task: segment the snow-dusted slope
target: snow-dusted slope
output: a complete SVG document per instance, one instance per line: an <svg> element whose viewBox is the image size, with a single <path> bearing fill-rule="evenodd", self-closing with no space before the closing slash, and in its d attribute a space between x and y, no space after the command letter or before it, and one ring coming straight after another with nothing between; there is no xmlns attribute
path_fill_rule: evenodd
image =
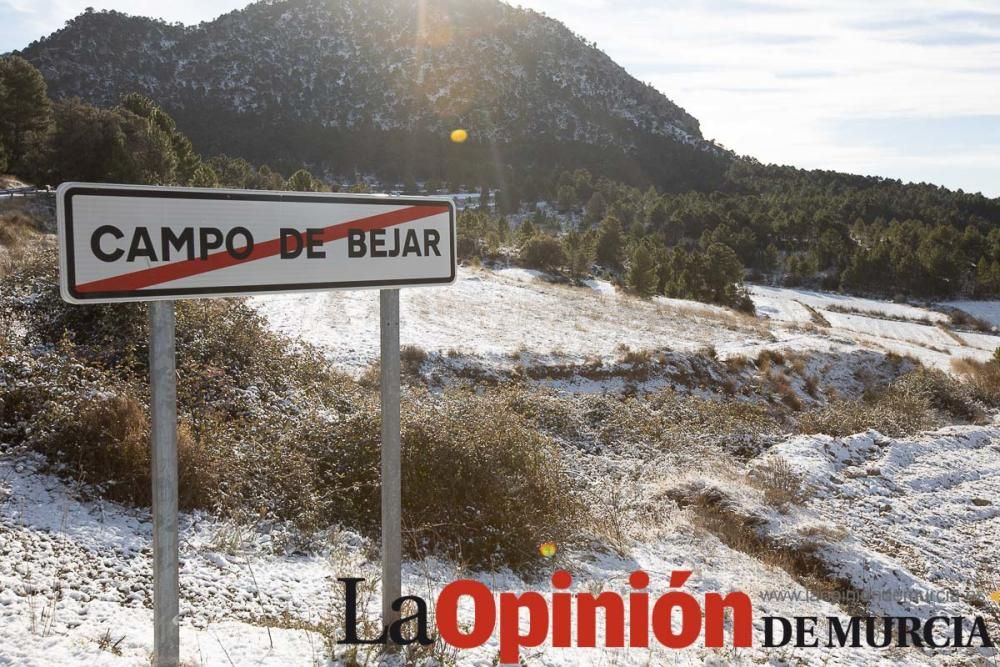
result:
<svg viewBox="0 0 1000 667"><path fill-rule="evenodd" d="M513 268L499 271L460 269L458 281L450 287L404 290L401 299L401 342L431 351L456 351L489 357L507 356L522 350L580 360L593 355L606 359L616 356L623 345L633 349L692 351L711 346L723 357L739 354L754 356L764 348L842 352L861 349L910 355L929 365L950 370L952 360L967 357L986 360L1000 344L1000 336L950 330L945 314L924 308L832 294L754 286L750 290L760 316L755 320L716 306L660 297L646 301L618 292L606 282L596 281L588 288L547 283L543 274ZM258 297L253 302L276 329L327 349L330 358L347 368L357 369L375 361L378 351L377 293L356 291ZM837 313L832 306L851 311Z"/></svg>
<svg viewBox="0 0 1000 667"><path fill-rule="evenodd" d="M580 359L592 355L611 358L624 345L634 349L695 350L711 343L721 346L766 342L766 332L750 319L698 304L645 301L612 292L604 282L598 289L578 288L546 283L540 274L517 270L493 271L460 269L457 283L447 287L404 290L401 295L401 344L418 346L429 351L457 351L494 358L526 350L544 355L551 354ZM378 355L378 294L372 291L345 291L254 298L253 302L276 329L326 348L331 358L344 366L357 368L371 363Z"/></svg>
<svg viewBox="0 0 1000 667"><path fill-rule="evenodd" d="M147 512L126 509L112 503L81 500L81 491L39 471L37 459L0 460L0 664L36 667L55 665L148 666L152 642L150 596L150 518ZM379 564L369 560L370 549L357 534L333 534L323 556L287 556L274 547L279 530L238 530L201 515L181 515L182 658L188 665L330 665L326 632L340 633L344 598L335 581L338 576L376 577ZM694 574L684 590L700 598L706 592L744 591L753 599L756 631L760 633L762 616L844 616L842 608L817 599L785 572L728 547L690 524L688 514L682 512L651 526L650 539L631 548L627 558L601 553L562 554L552 565L573 571L575 590L617 590L627 594L626 575L638 568L650 573L652 591L667 591L670 571L689 568ZM750 649L556 649L545 646L532 650L530 664L563 667L587 664L646 665L720 665L745 660L751 663L849 665L971 664L963 657L896 650ZM404 568L403 589L433 599L444 584L461 577L476 577L496 591L550 590L544 579L527 581L510 573L480 574L459 571L444 562L408 562ZM886 524L884 516L866 512L826 517L829 507L821 504L816 514L811 505L795 513L800 526L848 524L852 532L838 544L844 554L876 560L878 545L869 551L870 537ZM482 647L456 654L457 665L489 665L497 654L496 638ZM928 582L907 570L909 562L898 558L899 581ZM968 532L970 542L949 545L950 553L981 544L985 535ZM979 446L996 435L995 430L959 436ZM780 453L801 466L804 442ZM935 611L970 612L962 600L950 605L930 605ZM951 496L944 485L941 503L965 502L967 488ZM855 563L858 584L873 584L861 561ZM984 475L984 489L997 489L996 466ZM989 527L995 537L997 507L980 513L992 513L992 523L969 523ZM365 612L374 618L378 611L378 597L371 598ZM927 511L911 519L910 526L933 516ZM926 585L933 591L951 580ZM926 547L941 544L929 535ZM926 439L928 451L938 441Z"/></svg>
<svg viewBox="0 0 1000 667"><path fill-rule="evenodd" d="M622 556L594 549L561 552L550 565L571 570L578 590L626 590L626 575L640 568L652 574L651 591L666 592L673 569L692 569L688 593L743 591L753 600L758 633L762 616L846 616L845 609L817 598L792 572L727 544L701 525L696 509L670 501L677 488L693 481L714 485L729 502L726 509L758 519L761 534L776 547L813 550L831 572L859 591L878 596L888 588L902 595L869 603L873 614L989 614L991 586L1000 587L1000 425L980 426L955 426L910 438L887 439L875 431L837 439L821 435L788 437L746 464L710 442L698 453L581 452L571 468L584 484L602 485L594 470L638 470L642 497L652 508ZM942 367L957 356L988 354L997 337L944 330L935 311L802 291L753 288L762 319L753 320L713 306L668 299L638 300L596 280L586 288L551 284L537 272L462 270L454 287L403 291L402 342L441 352L456 349L499 364L514 352L523 359L619 357L620 348L694 350L713 345L721 355L752 354L765 348L812 349L835 382L835 356L906 349ZM9 453L0 459L0 665L147 665L151 648L149 513L95 500L93 492L44 473L41 458ZM279 525L233 526L203 514L182 515L182 652L190 665L330 665L328 637L344 620L337 576L375 577L379 567L373 546L355 533L332 531L316 556L296 553L299 536ZM809 649L637 650L559 649L543 646L529 656L531 665L674 665L779 664L988 665L992 657L975 653ZM375 359L379 348L376 292L334 292L253 299L274 327L321 346L341 366L358 371ZM460 571L453 563L407 562L403 588L431 599L448 581L472 575L497 591L551 591L543 570L537 578ZM809 497L782 512L747 479L776 458L806 476ZM485 647L457 654L457 665L492 665L498 648L494 637ZM373 596L365 611L374 618L379 601ZM830 311L834 303L851 312Z"/></svg>

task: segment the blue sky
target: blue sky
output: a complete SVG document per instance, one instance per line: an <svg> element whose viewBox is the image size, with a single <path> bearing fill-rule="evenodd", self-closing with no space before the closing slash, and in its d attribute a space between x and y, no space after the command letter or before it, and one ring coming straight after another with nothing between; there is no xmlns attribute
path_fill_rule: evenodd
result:
<svg viewBox="0 0 1000 667"><path fill-rule="evenodd" d="M518 0L518 4L545 12L597 44L635 76L650 83L701 120L703 133L741 154L749 154L765 161L923 181L1000 197L1000 2L993 0L681 0ZM195 24L246 4L243 0L179 0L167 3L144 0L0 0L0 52L18 48L56 29L89 5Z"/></svg>

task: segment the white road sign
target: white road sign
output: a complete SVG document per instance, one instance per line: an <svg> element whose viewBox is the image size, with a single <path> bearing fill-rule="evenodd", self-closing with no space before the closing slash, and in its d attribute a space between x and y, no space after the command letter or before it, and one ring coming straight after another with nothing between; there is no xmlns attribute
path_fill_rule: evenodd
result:
<svg viewBox="0 0 1000 667"><path fill-rule="evenodd" d="M455 206L451 200L432 198L200 189L69 183L59 186L57 198L62 298L75 303L160 300L330 289L383 288L447 284L455 281Z"/></svg>

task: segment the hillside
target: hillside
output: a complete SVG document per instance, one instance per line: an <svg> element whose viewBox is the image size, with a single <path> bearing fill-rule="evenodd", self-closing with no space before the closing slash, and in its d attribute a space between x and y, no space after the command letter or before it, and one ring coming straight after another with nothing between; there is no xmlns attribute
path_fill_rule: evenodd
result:
<svg viewBox="0 0 1000 667"><path fill-rule="evenodd" d="M655 89L635 79L592 44L549 17L492 0L436 0L422 4L406 0L287 0L256 3L197 26L186 27L114 12L86 12L20 53L43 71L53 98L76 96L104 107L135 90L149 96L171 113L203 154L224 152L280 167L307 164L331 174L353 175L356 169L373 170L388 178L431 177L498 185L511 175L511 168L551 170L556 167L590 165L623 178L679 189L708 185L719 177L726 161L722 152L703 140L697 120ZM456 127L468 127L472 138L461 154L449 151L447 132Z"/></svg>

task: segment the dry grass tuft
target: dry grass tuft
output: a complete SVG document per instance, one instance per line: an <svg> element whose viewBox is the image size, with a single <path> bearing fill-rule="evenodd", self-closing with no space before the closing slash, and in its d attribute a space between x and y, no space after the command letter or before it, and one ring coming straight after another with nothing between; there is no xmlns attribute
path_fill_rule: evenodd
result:
<svg viewBox="0 0 1000 667"><path fill-rule="evenodd" d="M805 433L823 433L840 437L872 429L893 437L910 435L936 427L949 420L982 421L984 413L969 387L940 371L920 367L902 376L887 386L869 389L862 400L842 400L805 412L798 420L799 429Z"/></svg>
<svg viewBox="0 0 1000 667"><path fill-rule="evenodd" d="M789 506L802 504L810 498L813 492L805 485L803 476L794 470L784 459L772 455L761 464L753 468L749 476L750 482L763 492L765 502L781 511L787 511Z"/></svg>
<svg viewBox="0 0 1000 667"><path fill-rule="evenodd" d="M403 373L414 376L419 375L421 367L428 357L427 352L419 346L411 345L405 345L400 348L400 360Z"/></svg>
<svg viewBox="0 0 1000 667"><path fill-rule="evenodd" d="M632 350L626 345L619 346L619 363L637 365L646 365L650 363L652 359L652 353L649 349L637 350Z"/></svg>
<svg viewBox="0 0 1000 667"><path fill-rule="evenodd" d="M727 546L747 554L768 565L782 569L803 586L825 598L847 591L854 591L853 585L848 581L835 575L818 553L818 546L813 540L795 544L780 542L766 536L763 531L764 519L747 514L727 493L718 487L704 482L695 482L671 490L668 494L678 505L691 511L694 524L714 535ZM850 612L864 612L863 608L850 608ZM860 595L851 597L860 600Z"/></svg>
<svg viewBox="0 0 1000 667"><path fill-rule="evenodd" d="M730 371L734 373L739 373L745 370L751 362L746 356L740 355L733 355L725 360L725 364Z"/></svg>
<svg viewBox="0 0 1000 667"><path fill-rule="evenodd" d="M982 362L967 358L952 360L952 367L955 372L962 376L975 399L992 408L1000 408L1000 363L994 360Z"/></svg>
<svg viewBox="0 0 1000 667"><path fill-rule="evenodd" d="M34 246L39 244L41 237L38 231L41 225L35 217L20 208L11 208L0 211L0 279L19 270L26 262L30 261L35 252Z"/></svg>
<svg viewBox="0 0 1000 667"><path fill-rule="evenodd" d="M980 318L974 316L958 308L953 308L948 311L949 320L951 325L957 328L971 330L986 333L993 333L995 328L991 323Z"/></svg>
<svg viewBox="0 0 1000 667"><path fill-rule="evenodd" d="M804 378L804 384L806 393L811 397L815 399L818 398L819 392L819 378L815 375L809 375Z"/></svg>
<svg viewBox="0 0 1000 667"><path fill-rule="evenodd" d="M757 368L761 374L767 374L773 365L782 366L785 362L785 357L784 353L778 350L770 349L763 349L758 355L756 361Z"/></svg>

